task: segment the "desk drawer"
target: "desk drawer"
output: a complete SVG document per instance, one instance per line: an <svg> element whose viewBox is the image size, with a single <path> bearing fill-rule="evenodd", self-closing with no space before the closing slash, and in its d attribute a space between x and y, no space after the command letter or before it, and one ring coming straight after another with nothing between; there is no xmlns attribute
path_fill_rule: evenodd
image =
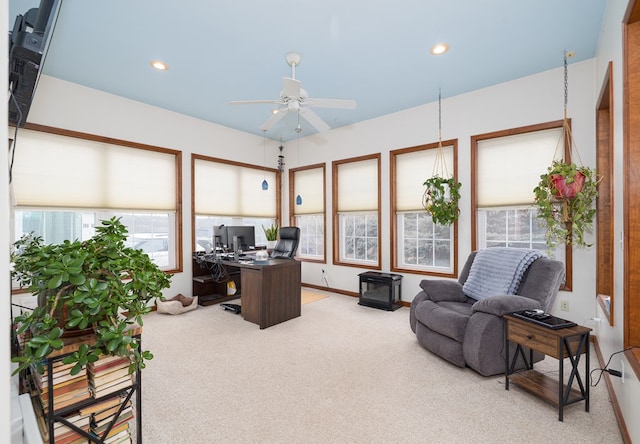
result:
<svg viewBox="0 0 640 444"><path fill-rule="evenodd" d="M513 322L508 322L508 339L513 342L520 344L526 347L543 353L549 356L557 357L558 353L557 349L558 345L558 337L550 331L549 334L538 328L531 328L534 326L526 326Z"/></svg>

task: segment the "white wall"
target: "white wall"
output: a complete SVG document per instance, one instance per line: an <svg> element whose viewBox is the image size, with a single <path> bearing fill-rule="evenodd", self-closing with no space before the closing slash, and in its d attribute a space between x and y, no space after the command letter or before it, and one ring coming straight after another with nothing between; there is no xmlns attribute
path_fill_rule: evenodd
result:
<svg viewBox="0 0 640 444"><path fill-rule="evenodd" d="M595 90L598 95L602 86L609 62L613 62L613 108L614 124L613 131L614 153L613 175L614 197L614 238L621 241L624 237L624 204L622 191L624 187L624 169L623 146L624 137L623 118L624 101L623 80L624 61L623 56L623 31L622 24L627 8L627 1L609 1L607 7L597 54ZM595 333L605 359L624 348L624 325L624 254L622 242L615 242L614 247L614 308L613 312L615 324L611 326L604 321L595 327ZM625 416L626 427L633 442L640 442L640 387L640 382L633 372L625 356L621 353L612 357L611 368L620 370L624 362L625 370L625 378L611 378L617 399ZM605 318L598 305L598 316Z"/></svg>
<svg viewBox="0 0 640 444"><path fill-rule="evenodd" d="M29 117L30 122L176 149L183 150L183 205L184 273L175 274L168 295L191 294L190 263L190 154L194 152L246 162L259 164L262 159L262 138L76 85L43 75ZM563 70L558 69L443 100L442 107L443 139L459 138L459 179L463 183L458 250L461 266L470 251L470 171L469 156L470 136L482 133L562 119L563 115ZM298 161L297 142L285 142L285 157L288 168L327 161L327 210L331 208L331 160L382 152L382 234L383 270L390 270L389 206L389 150L438 141L437 102L408 110L301 139ZM569 112L576 144L585 165L594 166L594 59L569 66ZM571 312L563 312L563 316L581 323L596 315L592 296L595 283L594 273L579 272L594 269L594 249L575 249L574 254L574 290L558 297L570 301ZM321 269L326 269L330 287L355 292L359 289L357 275L364 269L330 265L332 230L329 217L327 232L327 264L304 263L302 281L322 286ZM403 300L411 301L423 276L406 274L403 280ZM277 155L277 144L271 142L267 156L275 162ZM288 213L288 200L285 195L283 206L283 221ZM283 190L287 190L287 178L285 173Z"/></svg>
<svg viewBox="0 0 640 444"><path fill-rule="evenodd" d="M462 184L458 252L461 268L471 249L470 214L470 138L474 135L562 119L564 102L563 69L557 69L470 93L442 100L442 136L444 140L458 138L458 175ZM438 141L438 104L436 102L351 126L308 137L301 140L300 161L302 165L345 158L376 152L382 152L382 236L383 270L390 270L389 195L390 191L388 151ZM572 121L572 130L580 156L584 164L593 167L595 162L594 127L594 59L569 66L569 97L568 114ZM560 315L582 323L595 316L594 295L595 278L593 272L581 273L581 270L593 270L595 266L594 248L575 248L574 253L573 292L561 292L553 309L556 313L560 299L568 300L571 311ZM326 269L331 287L358 292L357 275L362 269L308 263L303 266L303 281L322 286L321 269ZM417 292L419 283L423 276L403 274L403 300L410 302ZM331 192L327 188L327 209L331 209ZM333 227L327 226L328 250ZM331 184L331 170L329 161L327 184ZM432 173L425 170L425 179ZM331 250L326 256L331 259Z"/></svg>

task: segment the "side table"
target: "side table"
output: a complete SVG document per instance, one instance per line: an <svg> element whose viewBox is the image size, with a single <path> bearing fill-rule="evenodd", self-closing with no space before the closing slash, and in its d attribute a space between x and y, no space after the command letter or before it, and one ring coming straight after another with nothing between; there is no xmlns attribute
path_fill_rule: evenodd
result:
<svg viewBox="0 0 640 444"><path fill-rule="evenodd" d="M591 329L583 326L576 326L567 328L553 329L537 325L531 322L506 314L505 319L505 389L509 391L509 383L512 382L529 392L553 404L558 406L558 420L563 422L563 410L566 405L585 400L585 411L589 412L589 386L588 382L590 353L589 340ZM557 359L559 363L559 374L557 380L533 369L533 350ZM571 368L567 384L564 384L564 358L570 358ZM526 369L519 371L514 371L519 357L523 359ZM509 353L510 342L516 343L515 353L509 363ZM584 353L584 374L580 376L579 363ZM577 382L578 388L573 388L573 383ZM529 349L528 357L525 352L525 348Z"/></svg>

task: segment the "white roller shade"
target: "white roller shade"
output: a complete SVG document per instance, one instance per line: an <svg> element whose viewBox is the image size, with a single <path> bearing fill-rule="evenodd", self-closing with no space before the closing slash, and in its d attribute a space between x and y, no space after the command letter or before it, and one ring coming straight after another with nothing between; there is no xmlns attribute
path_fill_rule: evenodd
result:
<svg viewBox="0 0 640 444"><path fill-rule="evenodd" d="M315 214L324 213L324 168L315 168L294 172L294 196L302 196L302 205L294 205L294 215Z"/></svg>
<svg viewBox="0 0 640 444"><path fill-rule="evenodd" d="M433 176L434 166L439 148L432 148L423 150L400 154L395 157L396 164L395 193L396 207L397 211L410 211L423 210L422 204L422 200L424 189L423 183L429 178ZM445 161L450 177L453 175L454 168L453 151L453 146L442 146Z"/></svg>
<svg viewBox="0 0 640 444"><path fill-rule="evenodd" d="M378 192L379 188L378 179L378 159L371 159L340 164L338 166L338 211L343 212L366 211L378 211Z"/></svg>
<svg viewBox="0 0 640 444"><path fill-rule="evenodd" d="M13 173L13 184L17 207L54 207L110 209L142 209L166 211L176 211L176 154L129 147L22 129L17 140Z"/></svg>
<svg viewBox="0 0 640 444"><path fill-rule="evenodd" d="M527 205L534 202L534 188L538 185L541 175L545 173L554 159L554 152L557 159L561 159L564 152L564 140L562 128L550 129L478 141L477 147L477 167L478 175L477 180L478 188L477 193L478 207L489 207L519 205Z"/></svg>
<svg viewBox="0 0 640 444"><path fill-rule="evenodd" d="M194 210L196 214L207 215L272 218L276 218L276 173L261 169L239 166L231 164L200 159L195 159L194 166ZM268 190L262 190L261 185L265 178L269 184Z"/></svg>

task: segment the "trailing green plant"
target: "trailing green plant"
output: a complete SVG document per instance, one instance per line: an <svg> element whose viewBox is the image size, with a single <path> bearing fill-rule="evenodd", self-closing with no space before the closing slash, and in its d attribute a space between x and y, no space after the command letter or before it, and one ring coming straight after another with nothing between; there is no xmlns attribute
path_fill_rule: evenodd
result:
<svg viewBox="0 0 640 444"><path fill-rule="evenodd" d="M264 224L262 227L266 237L267 241L275 241L277 240L279 228L277 224L273 224L269 227L265 229Z"/></svg>
<svg viewBox="0 0 640 444"><path fill-rule="evenodd" d="M458 204L460 197L460 191L461 183L457 181L454 177L444 178L437 175L426 180L423 184L426 187L423 195L423 206L428 213L431 214L433 222L442 225L449 225L453 223L458 219L460 211Z"/></svg>
<svg viewBox="0 0 640 444"><path fill-rule="evenodd" d="M144 251L125 246L127 230L118 217L103 221L96 229L96 235L85 241L67 241L57 244L44 244L43 239L31 233L16 241L11 256L13 267L11 274L21 287L38 297L38 305L34 310L16 317L17 334L26 337L18 355L11 359L19 364L14 374L33 365L42 374L44 359L54 351L62 349L67 339L65 333L91 328L96 340L91 345L83 343L77 351L62 359L65 364L74 364L70 374L76 374L88 363L97 361L101 355L118 355L131 359L130 372L144 368L145 361L153 358L151 351L138 351L139 339L131 334L133 324L143 325L142 316L151 311L150 301L155 298L163 298L161 290L170 286L170 277L159 269Z"/></svg>
<svg viewBox="0 0 640 444"><path fill-rule="evenodd" d="M546 241L550 250L563 243L586 247L591 245L584 240L585 232L592 230L594 217L596 213L595 204L598 193L597 186L599 181L595 171L587 167L579 166L574 163L568 164L564 161L554 161L545 174L541 175L539 184L534 190L537 218L546 228Z"/></svg>

